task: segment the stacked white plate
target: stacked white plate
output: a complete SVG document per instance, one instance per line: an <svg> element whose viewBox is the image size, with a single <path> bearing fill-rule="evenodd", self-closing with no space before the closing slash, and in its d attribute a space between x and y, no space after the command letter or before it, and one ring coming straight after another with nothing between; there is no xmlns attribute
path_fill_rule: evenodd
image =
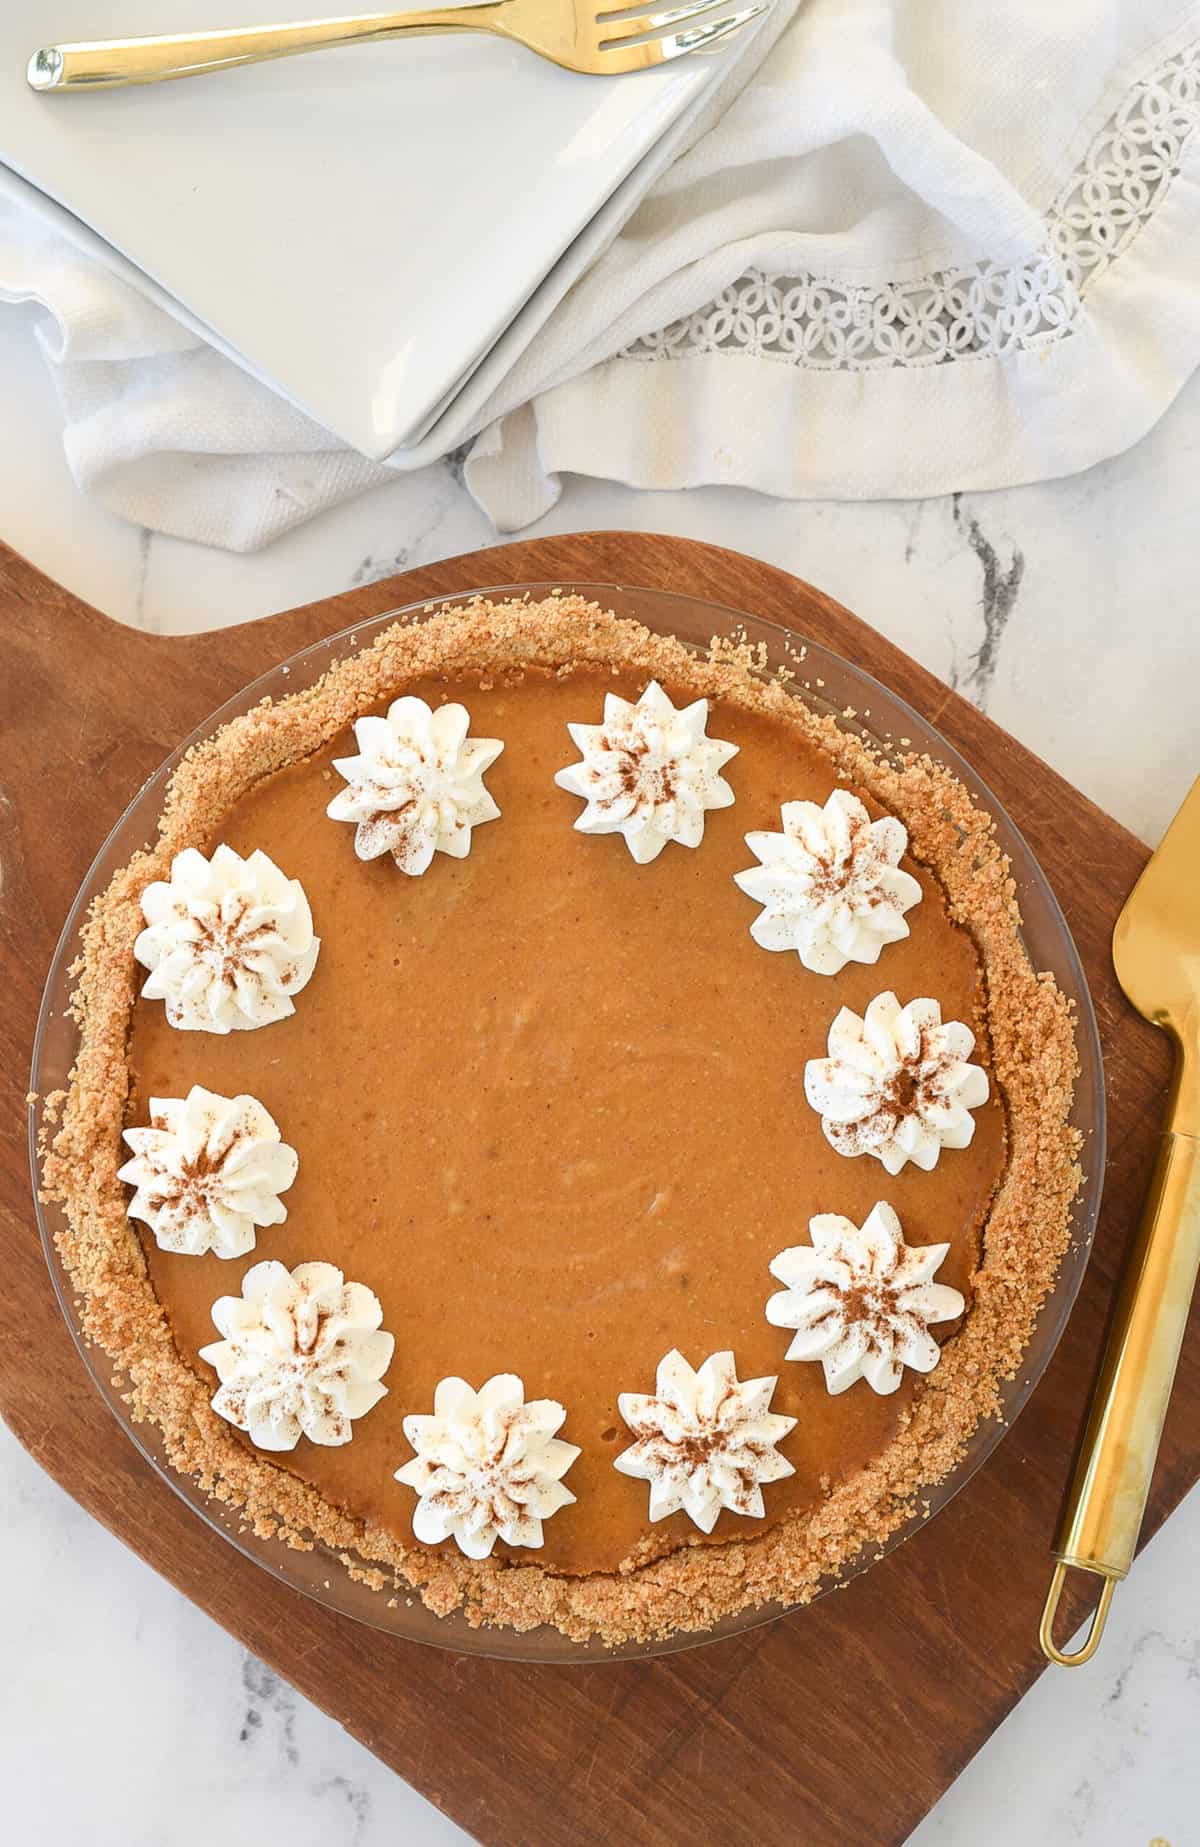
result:
<svg viewBox="0 0 1200 1847"><path fill-rule="evenodd" d="M29 92L23 73L31 50L46 42L218 28L355 9L296 0L153 0L3 0L0 20L0 195L20 195L260 378L367 456L381 461L423 443L450 407L490 388L628 212L631 202L682 139L711 87L750 46L753 27L721 53L621 78L577 76L485 35L460 35L351 47L174 83L54 97Z"/></svg>

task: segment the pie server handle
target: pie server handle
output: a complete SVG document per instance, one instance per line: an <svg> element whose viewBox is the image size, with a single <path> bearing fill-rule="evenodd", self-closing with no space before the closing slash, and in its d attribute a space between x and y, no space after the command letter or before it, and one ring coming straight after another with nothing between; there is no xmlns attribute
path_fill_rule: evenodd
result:
<svg viewBox="0 0 1200 1847"><path fill-rule="evenodd" d="M1095 1655L1115 1588L1132 1564L1200 1262L1200 1138L1168 1129L1163 1136L1138 1235L1123 1281L1054 1553L1057 1560L1038 1632L1042 1650L1049 1660L1063 1666L1081 1665ZM1053 1625L1067 1572L1076 1568L1103 1578L1100 1600L1085 1642L1073 1653L1062 1652L1053 1641Z"/></svg>

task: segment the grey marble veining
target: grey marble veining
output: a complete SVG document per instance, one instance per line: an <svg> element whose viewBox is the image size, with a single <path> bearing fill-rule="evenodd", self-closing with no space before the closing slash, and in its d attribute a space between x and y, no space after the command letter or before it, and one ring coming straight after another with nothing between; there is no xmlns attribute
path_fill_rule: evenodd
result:
<svg viewBox="0 0 1200 1847"><path fill-rule="evenodd" d="M954 494L951 501L954 526L965 538L981 569L979 612L983 631L978 646L963 664L954 661L949 677L950 685L986 712L1000 650L1026 569L1024 554L1016 544L1010 544L1007 565L1003 565L999 553L985 533L978 513L963 507L961 494Z"/></svg>
<svg viewBox="0 0 1200 1847"><path fill-rule="evenodd" d="M538 532L629 526L707 539L766 558L822 586L965 694L1149 842L1157 839L1200 765L1200 635L1194 483L1200 446L1200 384L1194 382L1153 434L1130 453L1064 482L920 503L786 504L729 489L648 496L616 485L574 479ZM289 1847L438 1847L467 1838L325 1717L259 1664L72 1504L0 1426L0 1754L9 1838L25 1847L182 1847L286 1841ZM1194 1562L1200 1551L1200 1489L1153 1543L1118 1596L1102 1655L1088 1671L1047 1673L913 1836L916 1847L1062 1847L1190 1847L1200 1833L1200 1611ZM53 392L31 349L29 312L0 312L0 392L8 438L0 455L0 535L56 579L118 619L168 634L238 622L496 540L461 485L461 457L371 492L254 557L231 557L123 527L78 497L63 464Z"/></svg>

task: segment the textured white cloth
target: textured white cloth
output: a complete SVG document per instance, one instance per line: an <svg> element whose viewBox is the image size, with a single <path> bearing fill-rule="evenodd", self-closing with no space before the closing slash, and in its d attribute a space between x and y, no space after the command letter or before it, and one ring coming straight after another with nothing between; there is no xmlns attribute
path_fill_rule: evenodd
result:
<svg viewBox="0 0 1200 1847"><path fill-rule="evenodd" d="M553 505L562 472L588 473L655 488L726 482L788 496L888 497L1004 486L1079 470L1135 442L1163 412L1200 358L1200 5L1158 0L814 0L770 23L777 40L740 95L722 84L686 150L654 182L532 338L523 344L518 321L419 446L390 460L411 469L472 441L465 479L498 527L523 526ZM63 399L68 457L80 483L115 511L146 525L245 550L315 512L389 476L388 469L357 456L62 238L0 199L0 298L41 300L50 312L42 336Z"/></svg>

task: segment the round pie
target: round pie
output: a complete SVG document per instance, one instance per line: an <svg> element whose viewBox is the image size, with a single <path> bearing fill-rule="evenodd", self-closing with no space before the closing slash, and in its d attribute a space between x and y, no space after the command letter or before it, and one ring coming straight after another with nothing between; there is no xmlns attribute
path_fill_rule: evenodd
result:
<svg viewBox="0 0 1200 1847"><path fill-rule="evenodd" d="M1008 865L963 786L931 760L874 749L729 640L697 652L565 592L539 601L472 602L388 630L303 692L254 707L188 754L169 782L157 843L117 874L90 914L76 1002L81 1047L43 1164L85 1330L122 1368L134 1415L159 1424L170 1460L256 1528L294 1546L323 1542L386 1597L417 1594L436 1612L618 1644L708 1627L746 1606L804 1601L864 1547L880 1544L954 1463L1017 1364L1067 1244L1079 1172L1070 1114L1077 1055L1065 997L1025 959Z"/></svg>

